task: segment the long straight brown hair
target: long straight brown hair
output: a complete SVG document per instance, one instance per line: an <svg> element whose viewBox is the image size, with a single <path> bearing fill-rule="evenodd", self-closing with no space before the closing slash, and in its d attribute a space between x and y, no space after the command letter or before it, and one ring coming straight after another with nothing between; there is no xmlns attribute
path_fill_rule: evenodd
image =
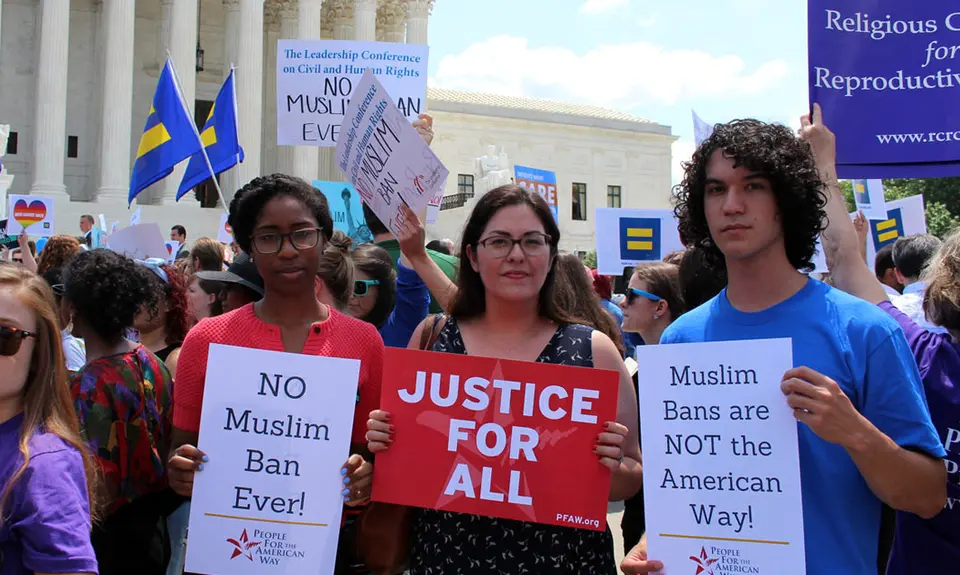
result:
<svg viewBox="0 0 960 575"><path fill-rule="evenodd" d="M460 261L457 285L457 294L451 308L450 315L459 320L482 316L486 311L485 288L480 275L470 264L468 248L476 253L479 240L488 223L500 209L517 205L529 206L540 220L549 239L551 263L549 271L541 288L538 303L539 315L561 325L575 322L564 310L559 308L553 297L556 273L556 256L560 239L560 231L547 203L538 193L528 191L514 184L509 184L494 189L484 194L477 202L465 226L460 242Z"/></svg>
<svg viewBox="0 0 960 575"><path fill-rule="evenodd" d="M37 429L54 434L79 451L82 458L87 484L91 522L95 520L95 493L97 478L97 471L91 455L80 437L78 419L74 409L69 385L52 291L43 279L19 266L0 264L0 288L12 288L19 302L35 314L37 322L35 343L28 377L22 392L24 420L19 439L19 449L24 462L11 478L0 497L0 523L2 523L6 501L14 484L19 480L26 470L30 460L29 441Z"/></svg>

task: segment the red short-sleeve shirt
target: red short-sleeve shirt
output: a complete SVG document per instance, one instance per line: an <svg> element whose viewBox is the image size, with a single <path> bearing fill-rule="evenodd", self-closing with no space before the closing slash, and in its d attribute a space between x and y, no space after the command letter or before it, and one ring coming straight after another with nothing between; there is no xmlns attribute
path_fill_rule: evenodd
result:
<svg viewBox="0 0 960 575"><path fill-rule="evenodd" d="M199 432L209 346L212 343L274 351L284 351L279 327L261 321L254 312L253 303L227 314L202 320L190 331L181 348L175 379L173 425L185 431ZM366 425L369 412L379 407L384 349L383 341L374 326L331 309L327 320L313 324L303 349L302 354L361 360L357 408L354 419L352 438L353 443L365 443Z"/></svg>

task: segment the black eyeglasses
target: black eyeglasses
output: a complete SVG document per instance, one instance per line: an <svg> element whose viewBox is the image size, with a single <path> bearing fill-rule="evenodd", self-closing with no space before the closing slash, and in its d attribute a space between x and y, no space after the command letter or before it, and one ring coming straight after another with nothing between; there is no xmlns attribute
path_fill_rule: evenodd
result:
<svg viewBox="0 0 960 575"><path fill-rule="evenodd" d="M318 245L320 236L321 228L302 228L286 234L275 232L269 232L258 234L253 236L253 247L259 253L264 255L277 254L282 248L283 242L285 238L289 238L292 245L296 250L306 250L314 248Z"/></svg>
<svg viewBox="0 0 960 575"><path fill-rule="evenodd" d="M490 253L491 256L497 259L505 258L512 252L514 245L519 245L523 253L529 257L536 257L545 255L549 250L549 246L550 236L540 233L533 232L524 235L518 239L507 236L491 236L479 241L478 244Z"/></svg>
<svg viewBox="0 0 960 575"><path fill-rule="evenodd" d="M23 340L29 337L36 337L37 334L24 330L7 326L0 326L0 356L13 356L20 350Z"/></svg>
<svg viewBox="0 0 960 575"><path fill-rule="evenodd" d="M375 286L380 284L380 280L354 280L354 296L361 297L366 296L369 292L370 286Z"/></svg>

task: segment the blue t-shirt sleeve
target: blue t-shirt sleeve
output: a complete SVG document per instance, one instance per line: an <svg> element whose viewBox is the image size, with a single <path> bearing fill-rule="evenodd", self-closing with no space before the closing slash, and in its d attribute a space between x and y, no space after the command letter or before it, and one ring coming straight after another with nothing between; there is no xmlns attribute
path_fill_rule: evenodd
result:
<svg viewBox="0 0 960 575"><path fill-rule="evenodd" d="M416 328L429 312L430 298L429 290L417 273L413 270L402 265L398 260L396 288L396 301L394 309L380 330L381 336L388 347L406 347Z"/></svg>
<svg viewBox="0 0 960 575"><path fill-rule="evenodd" d="M881 431L903 448L923 452L942 459L946 454L931 419L918 369L902 331L898 329L888 334L868 355L863 397L862 414Z"/></svg>
<svg viewBox="0 0 960 575"><path fill-rule="evenodd" d="M22 545L22 561L28 571L59 573L69 572L97 573L97 562L90 538L91 529L87 488L82 459L77 451L71 448L42 453L31 458L28 468L13 487L13 515L10 530Z"/></svg>

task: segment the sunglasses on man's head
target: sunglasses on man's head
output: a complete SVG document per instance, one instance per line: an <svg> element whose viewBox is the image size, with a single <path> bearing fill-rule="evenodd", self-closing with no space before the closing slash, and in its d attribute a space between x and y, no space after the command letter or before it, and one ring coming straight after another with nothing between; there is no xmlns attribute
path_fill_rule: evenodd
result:
<svg viewBox="0 0 960 575"><path fill-rule="evenodd" d="M7 326L0 326L0 356L13 356L20 350L23 340L29 337L36 337L35 333Z"/></svg>
<svg viewBox="0 0 960 575"><path fill-rule="evenodd" d="M360 297L365 296L369 293L370 286L379 285L379 280L354 280L354 296Z"/></svg>
<svg viewBox="0 0 960 575"><path fill-rule="evenodd" d="M637 297L643 297L650 300L655 302L661 300L662 298L651 293L641 290L634 288L628 288L626 295L626 300L628 305L632 305Z"/></svg>

